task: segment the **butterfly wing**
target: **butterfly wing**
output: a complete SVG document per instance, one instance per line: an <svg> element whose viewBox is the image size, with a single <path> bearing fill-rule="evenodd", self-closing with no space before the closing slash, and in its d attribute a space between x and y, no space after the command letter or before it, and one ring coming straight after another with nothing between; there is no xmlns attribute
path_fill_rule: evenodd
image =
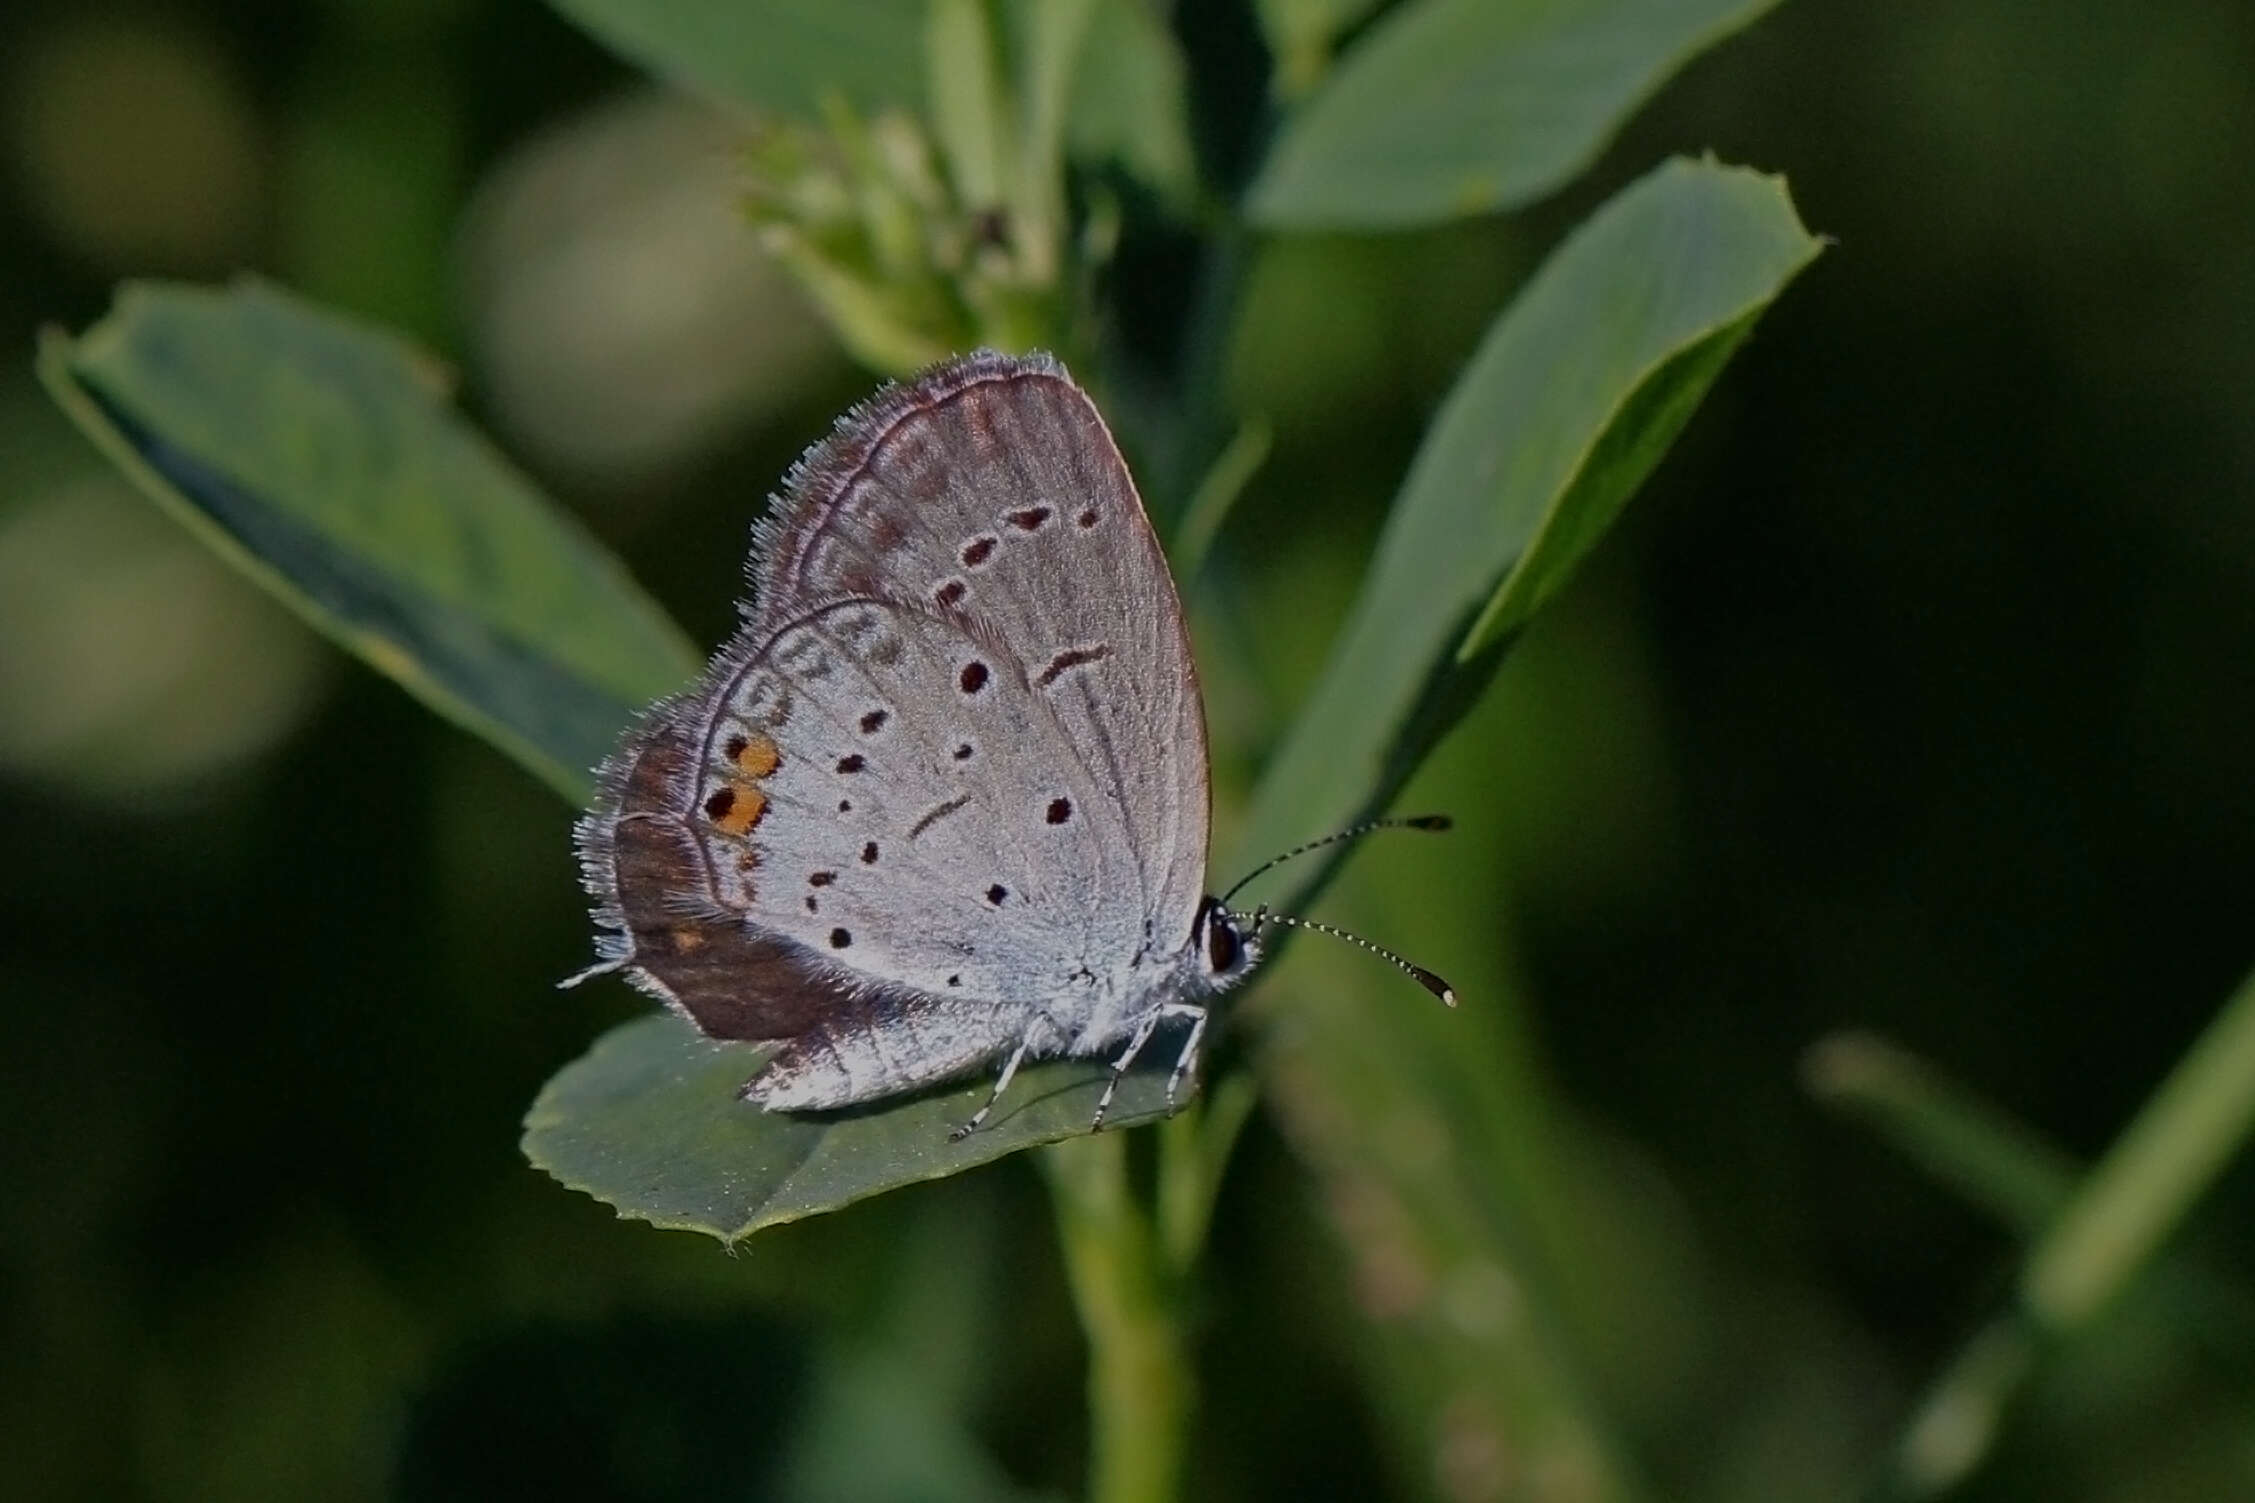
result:
<svg viewBox="0 0 2255 1503"><path fill-rule="evenodd" d="M891 596L967 619L1014 649L1078 755L1105 779L1138 864L1137 891L1127 899L1169 948L1186 941L1203 892L1210 807L1203 706L1173 583L1128 471L1094 404L1048 356L1013 358L987 352L957 360L884 393L850 415L802 461L757 537L752 563L754 623L770 626L832 600L855 595Z"/></svg>

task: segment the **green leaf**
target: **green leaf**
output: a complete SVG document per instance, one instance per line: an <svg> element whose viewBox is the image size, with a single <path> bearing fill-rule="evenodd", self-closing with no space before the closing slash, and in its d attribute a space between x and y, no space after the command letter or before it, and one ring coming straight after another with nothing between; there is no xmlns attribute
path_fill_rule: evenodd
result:
<svg viewBox="0 0 2255 1503"><path fill-rule="evenodd" d="M1756 317L1820 248L1800 225L1780 180L1707 162L1670 161L1612 198L1557 249L1490 328L1430 428L1382 533L1361 593L1320 680L1262 781L1242 849L1267 854L1382 807L1485 683L1502 643L1562 584L1666 448ZM1302 896L1320 879L1321 870L1304 875Z"/></svg>
<svg viewBox="0 0 2255 1503"><path fill-rule="evenodd" d="M445 716L497 745L570 798L585 797L589 776L635 708L693 674L700 655L609 553L504 460L445 400L438 364L400 339L320 310L254 280L220 290L142 283L123 288L111 314L76 340L50 333L41 344L40 373L67 414L166 510L317 627Z"/></svg>
<svg viewBox="0 0 2255 1503"><path fill-rule="evenodd" d="M522 1148L534 1165L629 1216L669 1228L703 1231L726 1241L908 1184L949 1176L1019 1150L1085 1134L1108 1069L1089 1060L1052 1062L1023 1068L985 1126L958 1142L949 1137L988 1098L990 1080L869 1108L832 1114L776 1115L737 1099L737 1088L760 1064L757 1047L706 1040L684 1021L666 1013L621 1025L549 1081L528 1114ZM1132 1070L1122 1081L1106 1130L1163 1118L1166 1069Z"/></svg>
<svg viewBox="0 0 2255 1503"><path fill-rule="evenodd" d="M923 98L924 0L551 0L554 7L604 45L663 80L711 100L812 119L824 96L834 94L864 113L886 107L916 107Z"/></svg>
<svg viewBox="0 0 2255 1503"><path fill-rule="evenodd" d="M1463 990L1463 1006L1446 1012L1383 971L1295 950L1249 1005L1291 1023L1262 1030L1255 1059L1277 1124L1316 1177L1342 1237L1390 1294L1372 1343L1410 1444L1441 1432L1485 1436L1533 1475L1572 1477L1576 1496L1626 1503L1648 1490L1599 1408L1590 1370L1630 1327L1603 1290L1647 1285L1655 1272L1631 1209L1645 1189L1619 1174L1561 1106L1538 1060L1506 936L1481 931L1464 895L1363 884L1355 926L1442 968ZM1567 577L1668 443L1751 322L1816 252L1777 181L1705 163L1673 162L1622 191L1562 243L1490 327L1434 421L1389 516L1359 598L1317 684L1261 783L1239 851L1262 857L1382 807L1486 686L1510 636ZM1276 902L1297 911L1327 870L1312 860ZM1475 951L1433 951L1431 936L1480 932ZM1456 777L1476 782L1483 770L1460 762Z"/></svg>
<svg viewBox="0 0 2255 1503"><path fill-rule="evenodd" d="M958 202L970 212L991 212L1004 202L1018 148L1015 132L1010 129L1008 99L1002 87L990 14L981 0L930 0L925 26L927 73L932 86L929 111L934 139L939 143Z"/></svg>
<svg viewBox="0 0 2255 1503"><path fill-rule="evenodd" d="M1248 198L1252 221L1271 228L1389 229L1508 209L1549 193L1589 164L1635 108L1691 56L1750 22L1776 0L1415 0L1384 18L1351 50L1278 140Z"/></svg>

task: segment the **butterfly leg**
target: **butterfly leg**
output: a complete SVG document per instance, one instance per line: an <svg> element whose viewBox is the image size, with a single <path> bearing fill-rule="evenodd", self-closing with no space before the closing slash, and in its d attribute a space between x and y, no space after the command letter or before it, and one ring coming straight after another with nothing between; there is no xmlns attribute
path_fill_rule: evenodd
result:
<svg viewBox="0 0 2255 1503"><path fill-rule="evenodd" d="M626 959L603 959L556 983L557 989L572 989L593 978L623 970L628 963Z"/></svg>
<svg viewBox="0 0 2255 1503"><path fill-rule="evenodd" d="M1029 1051L1034 1038L1034 1028L1030 1026L1005 1063L987 1100L969 1120L950 1132L950 1142L960 1141L978 1129L987 1118L1006 1089Z"/></svg>
<svg viewBox="0 0 2255 1503"><path fill-rule="evenodd" d="M1188 1037L1167 1082L1165 1099L1168 1110L1172 1113L1180 1084L1195 1069L1201 1043L1210 1015L1208 1008L1178 1005L1173 1011L1190 1013L1192 1020Z"/></svg>
<svg viewBox="0 0 2255 1503"><path fill-rule="evenodd" d="M1165 1007L1153 1007L1144 1014L1124 1048L1113 1064L1105 1087L1096 1105L1089 1130L1093 1132L1099 1129L1107 1113L1121 1079L1146 1044L1167 1011Z"/></svg>
<svg viewBox="0 0 2255 1503"><path fill-rule="evenodd" d="M1095 1111L1090 1130L1095 1131L1101 1126L1121 1079L1162 1022L1186 1018L1192 1021L1191 1033L1169 1079L1166 1095L1167 1108L1171 1112L1179 1082L1194 1062L1209 1012L1201 1005L1174 1003L1157 1006L1146 1013L1115 1063Z"/></svg>

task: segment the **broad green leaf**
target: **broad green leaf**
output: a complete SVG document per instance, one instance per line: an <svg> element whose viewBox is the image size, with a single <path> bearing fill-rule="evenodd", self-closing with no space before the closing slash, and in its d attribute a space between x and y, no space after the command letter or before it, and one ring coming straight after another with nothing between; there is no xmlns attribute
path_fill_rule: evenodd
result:
<svg viewBox="0 0 2255 1503"><path fill-rule="evenodd" d="M1565 240L1490 328L1429 429L1390 515L1360 595L1318 684L1263 778L1242 849L1268 853L1382 807L1484 684L1499 647L1569 576L1673 438L1756 317L1820 248L1797 220L1781 181L1740 169L1677 159L1624 189Z"/></svg>
<svg viewBox="0 0 2255 1503"><path fill-rule="evenodd" d="M924 0L550 0L556 9L613 51L665 81L715 101L811 118L825 96L834 94L865 113L886 107L916 107L924 97L923 52Z"/></svg>
<svg viewBox="0 0 2255 1503"><path fill-rule="evenodd" d="M41 373L63 409L160 505L316 626L447 717L494 743L575 800L633 710L695 672L699 654L607 551L509 464L450 407L435 362L400 339L315 308L271 286L245 280L223 290L140 283L123 288L111 314L76 340L51 333L41 347Z"/></svg>
<svg viewBox="0 0 2255 1503"><path fill-rule="evenodd" d="M764 1227L813 1215L886 1190L963 1171L1018 1150L1085 1134L1108 1070L1085 1060L1047 1063L1022 1070L986 1125L958 1143L949 1134L984 1103L992 1084L985 1080L887 1105L831 1114L778 1115L737 1099L736 1090L760 1064L757 1047L709 1041L670 1013L612 1029L590 1052L551 1079L527 1115L523 1146L528 1159L558 1179L637 1219L733 1241ZM1144 1068L1125 1076L1107 1119L1107 1130L1163 1118L1166 1069Z"/></svg>
<svg viewBox="0 0 2255 1503"><path fill-rule="evenodd" d="M1374 1347L1408 1444L1444 1431L1482 1436L1582 1498L1628 1503L1648 1490L1590 1395L1592 1354L1614 1348L1627 1328L1602 1290L1650 1285L1659 1274L1628 1207L1642 1199L1582 1137L1535 1056L1506 937L1486 933L1473 953L1431 949L1433 935L1476 933L1485 882L1447 893L1358 885L1354 926L1445 970L1463 991L1463 1006L1445 1012L1376 967L1343 972L1334 958L1295 950L1251 1005L1292 1023L1262 1030L1255 1059L1279 1126L1319 1180L1345 1242L1393 1285L1413 1288L1378 1326ZM1510 635L1563 582L1661 452L1752 321L1815 251L1776 180L1706 164L1675 162L1622 191L1564 241L1489 329L1436 417L1399 493L1358 600L1318 682L1259 787L1239 851L1263 856L1383 806L1486 685ZM1275 901L1300 910L1327 868L1314 862ZM1404 1152L1406 1142L1448 1145L1446 1152Z"/></svg>
<svg viewBox="0 0 2255 1503"><path fill-rule="evenodd" d="M1690 57L1753 20L1776 0L1414 0L1379 21L1347 54L1278 139L1248 197L1253 222L1272 228L1385 229L1510 209L1553 191L1592 161L1634 109Z"/></svg>

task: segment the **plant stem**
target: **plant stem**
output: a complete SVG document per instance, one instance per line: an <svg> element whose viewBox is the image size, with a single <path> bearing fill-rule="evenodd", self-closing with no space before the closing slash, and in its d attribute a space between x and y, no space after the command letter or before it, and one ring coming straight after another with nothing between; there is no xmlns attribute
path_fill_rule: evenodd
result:
<svg viewBox="0 0 2255 1503"><path fill-rule="evenodd" d="M1877 1497L1924 1499L1960 1484L1984 1459L2008 1405L2025 1382L2043 1348L2081 1332L2151 1262L2160 1245L2255 1126L2255 975L2241 986L2076 1191L2025 1259L2018 1302L1978 1332L1928 1392L1904 1434Z"/></svg>
<svg viewBox="0 0 2255 1503"><path fill-rule="evenodd" d="M2130 1280L2255 1126L2255 975L2246 980L2084 1182L2051 1231L2034 1250L2022 1274L2022 1296L2032 1315L2053 1330L2066 1330L2086 1322Z"/></svg>
<svg viewBox="0 0 2255 1503"><path fill-rule="evenodd" d="M2035 1237L2051 1224L2069 1200L2084 1167L2033 1130L1945 1076L1930 1064L1874 1035L1852 1032L1832 1035L1813 1048L1802 1062L1805 1084L1820 1101L1866 1122L1877 1134L1945 1185L2023 1235Z"/></svg>
<svg viewBox="0 0 2255 1503"><path fill-rule="evenodd" d="M1178 581L1194 581L1206 556L1229 513L1267 457L1272 444L1272 433L1266 421L1252 420L1242 424L1191 493L1175 529L1170 556Z"/></svg>
<svg viewBox="0 0 2255 1503"><path fill-rule="evenodd" d="M1224 1175L1236 1141L1257 1103L1257 1087L1251 1072L1242 1069L1218 1073L1194 1103L1158 1126L1159 1159L1155 1222L1158 1243L1165 1267L1179 1286L1188 1286L1203 1249Z"/></svg>
<svg viewBox="0 0 2255 1503"><path fill-rule="evenodd" d="M1089 1346L1088 1396L1091 1418L1090 1503L1171 1503L1179 1491L1187 1422L1195 1387L1180 1310L1179 1281L1166 1269L1149 1214L1138 1205L1129 1185L1125 1133L1111 1132L1055 1143L1043 1153L1069 1283Z"/></svg>

